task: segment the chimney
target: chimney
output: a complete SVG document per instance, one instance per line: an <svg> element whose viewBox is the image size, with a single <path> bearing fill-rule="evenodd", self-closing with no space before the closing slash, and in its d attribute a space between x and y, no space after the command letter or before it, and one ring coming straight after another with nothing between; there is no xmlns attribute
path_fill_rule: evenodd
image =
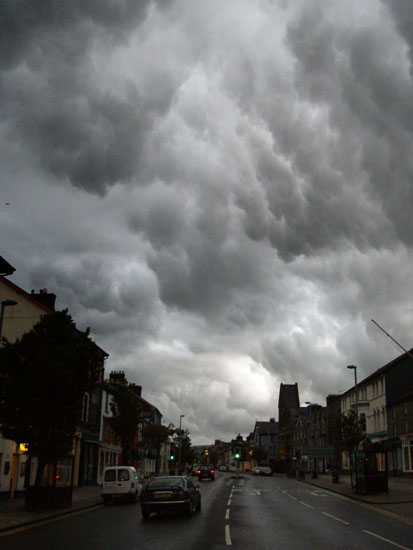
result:
<svg viewBox="0 0 413 550"><path fill-rule="evenodd" d="M40 289L38 293L37 292L36 294L34 290L31 291L31 296L39 302L44 306L53 311L55 311L55 305L56 295L52 293L49 293L45 287L44 289Z"/></svg>
<svg viewBox="0 0 413 550"><path fill-rule="evenodd" d="M115 384L126 385L127 383L126 377L124 371L111 371L109 378L109 382L113 384Z"/></svg>

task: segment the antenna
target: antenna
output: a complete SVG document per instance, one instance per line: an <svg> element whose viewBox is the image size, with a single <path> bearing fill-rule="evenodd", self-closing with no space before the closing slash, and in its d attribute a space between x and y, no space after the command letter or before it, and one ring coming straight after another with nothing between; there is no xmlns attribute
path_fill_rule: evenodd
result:
<svg viewBox="0 0 413 550"><path fill-rule="evenodd" d="M370 320L389 337L394 343L412 358L413 358L413 355L400 344L387 332L373 319Z"/></svg>

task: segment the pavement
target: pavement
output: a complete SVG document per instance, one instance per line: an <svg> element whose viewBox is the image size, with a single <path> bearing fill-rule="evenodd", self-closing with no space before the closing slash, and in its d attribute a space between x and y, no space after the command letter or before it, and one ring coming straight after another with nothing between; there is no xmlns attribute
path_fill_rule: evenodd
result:
<svg viewBox="0 0 413 550"><path fill-rule="evenodd" d="M351 487L350 476L341 474L338 483L333 483L331 475L319 474L317 479L313 479L308 474L302 482L320 488L328 490L377 508L389 514L413 525L413 478L390 477L388 482L389 488L388 494L382 493L370 495L358 495ZM24 526L41 522L103 504L100 494L100 485L87 487L73 488L72 506L53 510L33 511L26 511L24 495L11 499L0 500L0 536Z"/></svg>
<svg viewBox="0 0 413 550"><path fill-rule="evenodd" d="M317 479L312 479L311 475L307 475L305 480L300 480L305 483L343 495L351 499L362 502L385 511L389 514L396 516L404 520L413 525L413 478L401 477L388 477L388 494L384 493L379 493L366 495L362 494L357 494L351 486L351 480L349 475L340 475L338 483L334 483L331 474L319 474Z"/></svg>
<svg viewBox="0 0 413 550"><path fill-rule="evenodd" d="M24 496L19 496L13 499L5 499L0 500L0 535L10 530L51 519L57 517L96 506L102 504L101 490L100 485L85 487L73 488L72 506L58 509L37 511L29 511L25 509L25 500Z"/></svg>

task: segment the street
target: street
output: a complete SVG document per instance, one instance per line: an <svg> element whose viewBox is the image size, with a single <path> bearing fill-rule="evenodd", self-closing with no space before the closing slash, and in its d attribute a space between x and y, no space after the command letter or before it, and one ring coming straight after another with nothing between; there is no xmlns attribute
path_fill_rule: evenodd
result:
<svg viewBox="0 0 413 550"><path fill-rule="evenodd" d="M142 521L139 505L117 504L102 506L21 529L11 534L0 536L0 545L3 550L70 550L148 549L155 550L176 549L205 550L231 547L246 550L261 550L279 548L286 550L354 549L373 550L392 548L413 549L413 527L405 522L391 517L368 506L285 477L262 477L247 475L243 478L234 479L230 473L219 473L215 482L205 481L201 483L202 510L189 518L177 515L162 516L152 515L148 521Z"/></svg>

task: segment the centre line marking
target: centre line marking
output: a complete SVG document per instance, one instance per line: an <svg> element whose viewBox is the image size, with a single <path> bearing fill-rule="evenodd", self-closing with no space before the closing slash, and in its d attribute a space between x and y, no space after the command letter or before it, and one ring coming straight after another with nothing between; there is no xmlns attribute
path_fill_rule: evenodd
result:
<svg viewBox="0 0 413 550"><path fill-rule="evenodd" d="M232 545L232 543L230 535L230 527L231 526L227 525L225 527L225 537L226 545Z"/></svg>
<svg viewBox="0 0 413 550"><path fill-rule="evenodd" d="M325 512L322 512L322 514L327 516L346 525L350 525L349 523L343 520L332 515Z"/></svg>
<svg viewBox="0 0 413 550"><path fill-rule="evenodd" d="M302 501L300 501L301 504L312 509L314 508L313 506L306 503Z"/></svg>
<svg viewBox="0 0 413 550"><path fill-rule="evenodd" d="M297 500L297 498L291 495L288 495L288 497L294 500Z"/></svg>
<svg viewBox="0 0 413 550"><path fill-rule="evenodd" d="M229 507L226 511L225 519L228 520L229 520L230 511Z"/></svg>
<svg viewBox="0 0 413 550"><path fill-rule="evenodd" d="M230 506L231 504L231 497L228 501L227 506Z"/></svg>
<svg viewBox="0 0 413 550"><path fill-rule="evenodd" d="M384 541L399 548L403 550L410 550L410 549L404 546L398 544L390 540L380 536L372 532L365 530L362 531L365 532L365 533L375 537Z"/></svg>

